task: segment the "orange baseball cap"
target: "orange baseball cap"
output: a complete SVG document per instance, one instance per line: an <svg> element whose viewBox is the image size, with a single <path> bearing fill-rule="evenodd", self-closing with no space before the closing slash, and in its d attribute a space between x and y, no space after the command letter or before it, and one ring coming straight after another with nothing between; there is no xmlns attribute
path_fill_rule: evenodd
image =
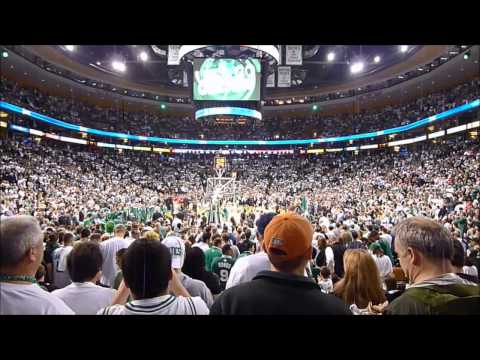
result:
<svg viewBox="0 0 480 360"><path fill-rule="evenodd" d="M277 261L286 262L297 259L305 255L307 251L311 251L312 241L314 231L312 226L308 220L304 217L292 212L288 212L274 217L270 222L266 228L264 234L263 246L269 257L274 257Z"/></svg>

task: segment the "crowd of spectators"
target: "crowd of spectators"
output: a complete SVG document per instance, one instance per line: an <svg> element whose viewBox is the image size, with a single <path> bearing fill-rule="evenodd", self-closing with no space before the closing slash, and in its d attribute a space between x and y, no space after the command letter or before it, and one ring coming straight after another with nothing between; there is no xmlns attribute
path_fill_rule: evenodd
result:
<svg viewBox="0 0 480 360"><path fill-rule="evenodd" d="M167 156L155 153L122 151L4 133L0 143L0 314L77 314L122 315L175 314L202 315L281 314L302 315L479 314L480 220L480 148L478 140L457 134L438 141L418 143L397 151L393 148L317 155L296 153L287 155L233 154L228 157L228 177L235 172L236 194L213 204L207 180L215 175L213 164L215 154L175 154ZM376 130L412 122L479 98L479 79L394 107L328 117L317 114L304 119L249 121L244 125L222 125L210 120L202 123L190 118L174 119L151 113L136 113L90 106L72 99L51 96L34 89L24 88L1 78L0 99L82 126L145 135L214 139L270 139L319 137ZM15 122L35 127L37 123L19 115Z"/></svg>
<svg viewBox="0 0 480 360"><path fill-rule="evenodd" d="M410 123L441 112L474 100L480 97L480 80L476 79L446 90L426 95L411 102L379 109L368 110L364 109L351 113L337 114L333 116L326 116L320 112L303 117L290 117L286 119L268 116L261 121L247 118L243 124L235 123L224 124L210 118L196 120L194 117L186 116L182 118L164 115L159 108L158 112L129 112L121 101L113 108L105 108L89 105L73 97L59 97L49 95L36 89L24 88L1 77L0 99L68 122L87 127L146 136L156 136L170 138L184 138L230 140L262 140L295 139L326 137L374 131ZM33 120L31 126L36 127Z"/></svg>
<svg viewBox="0 0 480 360"><path fill-rule="evenodd" d="M456 137L439 144L430 143L408 148L407 152L380 150L371 153L347 154L269 156L254 155L231 158L231 170L236 172L241 187L238 202L225 204L226 214L212 224L200 210L206 206L206 178L212 175L213 155L190 155L163 157L157 154L117 152L111 150L60 144L45 140L40 143L26 137L15 135L2 140L0 149L1 245L0 268L1 314L380 314L417 314L478 313L478 271L480 259L480 154L478 142ZM153 208L152 217L140 218L134 213L118 222L108 217L113 213L144 206Z"/></svg>

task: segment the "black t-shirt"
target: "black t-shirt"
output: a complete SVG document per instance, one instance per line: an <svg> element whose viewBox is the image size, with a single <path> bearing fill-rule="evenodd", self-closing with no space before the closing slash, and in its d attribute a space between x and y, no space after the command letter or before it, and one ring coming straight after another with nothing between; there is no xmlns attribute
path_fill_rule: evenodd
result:
<svg viewBox="0 0 480 360"><path fill-rule="evenodd" d="M341 278L344 274L344 272L343 257L346 250L345 246L339 243L336 243L331 246L333 251L334 257L334 268L335 274Z"/></svg>
<svg viewBox="0 0 480 360"><path fill-rule="evenodd" d="M60 247L61 246L57 243L54 243L48 242L45 249L44 254L44 261L46 264L50 264L53 263L53 259L52 257L53 251Z"/></svg>
<svg viewBox="0 0 480 360"><path fill-rule="evenodd" d="M200 279L197 279L203 281L210 290L214 296L215 295L218 294L222 292L222 288L221 286L219 277L215 273L209 272L204 272Z"/></svg>
<svg viewBox="0 0 480 360"><path fill-rule="evenodd" d="M346 305L342 300L332 295L324 294L316 283L307 277L271 271L261 271L250 281L225 290L213 304L210 311L210 315L241 315L245 314L252 315L346 315L351 314Z"/></svg>
<svg viewBox="0 0 480 360"><path fill-rule="evenodd" d="M70 216L66 215L61 215L63 216L60 216L58 221L60 225L67 226L72 224L72 220Z"/></svg>
<svg viewBox="0 0 480 360"><path fill-rule="evenodd" d="M316 266L320 268L321 267L326 266L326 258L325 249L319 249L316 256L315 261Z"/></svg>
<svg viewBox="0 0 480 360"><path fill-rule="evenodd" d="M388 301L390 303L398 297L403 294L404 291L398 290L393 290L389 291L386 291L385 294L386 298Z"/></svg>

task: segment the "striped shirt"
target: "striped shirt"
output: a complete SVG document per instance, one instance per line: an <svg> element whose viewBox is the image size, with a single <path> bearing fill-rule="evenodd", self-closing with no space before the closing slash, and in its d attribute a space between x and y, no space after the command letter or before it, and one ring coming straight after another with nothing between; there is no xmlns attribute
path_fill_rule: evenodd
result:
<svg viewBox="0 0 480 360"><path fill-rule="evenodd" d="M136 300L129 302L124 305L114 305L104 308L97 312L97 315L209 315L209 310L204 301L199 297L178 297L171 295L164 295L162 296L148 299Z"/></svg>

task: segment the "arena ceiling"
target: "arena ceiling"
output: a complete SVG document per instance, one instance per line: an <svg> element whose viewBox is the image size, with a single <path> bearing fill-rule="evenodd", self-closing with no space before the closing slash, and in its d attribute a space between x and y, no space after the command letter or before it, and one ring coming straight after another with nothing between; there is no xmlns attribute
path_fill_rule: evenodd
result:
<svg viewBox="0 0 480 360"><path fill-rule="evenodd" d="M367 76L406 60L417 52L422 46L407 46L403 48L397 45L305 45L302 52L303 64L298 66L293 66L293 88L309 88L321 85L336 85L351 79L350 65L359 59L365 63L365 69L356 78ZM56 50L62 52L71 59L85 65L90 66L98 71L110 74L144 84L159 84L173 87L182 86L183 72L179 71L178 66L167 65L168 45L78 45L73 48L69 46L54 46ZM202 58L220 55L226 57L255 56L245 47L220 45L222 46L208 46L196 51L194 57ZM126 72L116 71L112 65L114 61L120 61L126 64Z"/></svg>
<svg viewBox="0 0 480 360"><path fill-rule="evenodd" d="M266 52L256 52L246 46L205 46L188 54L179 65L167 65L168 45L46 45L38 46L16 45L11 49L33 59L44 67L61 67L64 73L68 72L74 74L87 84L97 81L108 83L122 88L166 95L189 97L191 92L183 86L183 73L188 61L196 58L220 56L225 57L244 57L261 56L264 64L265 74L275 72L277 64ZM292 65L292 85L288 89L268 88L263 96L267 99L286 93L318 92L325 88L346 88L353 82L370 82L375 80L376 75L389 76L389 70L401 71L406 67L433 59L441 53L446 52L449 46L392 45L303 45L302 57L303 65ZM365 67L359 72L352 75L351 66L360 61ZM285 65L285 46L281 46L283 59L281 63ZM273 45L260 45L273 48Z"/></svg>
<svg viewBox="0 0 480 360"><path fill-rule="evenodd" d="M355 97L322 102L320 106L321 111L354 111L360 108L383 106L399 102L408 101L411 97L424 95L436 90L449 87L477 76L480 72L478 63L479 55L478 46L472 46L471 51L471 59L465 62L460 55L448 61L426 74L401 83L390 88L359 95ZM2 60L2 75L29 85L47 89L51 94L62 95L69 94L73 97L104 106L126 106L135 110L159 108L158 101L152 101L141 97L142 85L139 85L139 97L135 98L97 88L92 88L77 82L66 79L58 74L46 71L37 63L33 64L29 61L13 53L10 57ZM395 74L399 67L403 66L409 61L408 67L417 67L428 59L425 55L432 56L446 55L451 47L447 46L439 47L421 46L409 58L402 62L375 70L376 74L363 76L355 80L349 79L353 86L374 77L383 76L387 71ZM292 112L308 111L311 107L307 105L293 105L291 106L264 106L263 111L282 111L288 114ZM90 67L93 74L100 74L99 78L103 76L110 78L115 77L127 85L136 84L123 78L119 75L109 74L91 66L81 66ZM168 110L192 114L192 104L175 104L169 103ZM57 47L47 46L44 50L54 51L66 58L68 50ZM340 88L349 83L348 81L341 85L331 85L326 88ZM157 89L155 85L145 85L150 88ZM417 58L424 53L421 63ZM142 52L145 47L141 47L136 50ZM439 48L443 48L442 52L438 52ZM164 62L163 67L168 67ZM133 51L133 47L127 51Z"/></svg>

